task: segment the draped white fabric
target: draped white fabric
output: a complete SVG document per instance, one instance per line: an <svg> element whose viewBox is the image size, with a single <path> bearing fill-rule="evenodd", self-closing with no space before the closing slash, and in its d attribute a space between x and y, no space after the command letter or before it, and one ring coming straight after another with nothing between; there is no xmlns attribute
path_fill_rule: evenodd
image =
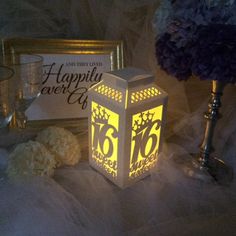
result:
<svg viewBox="0 0 236 236"><path fill-rule="evenodd" d="M156 75L158 85L168 92L169 96L168 113L168 120L166 130L166 142L157 168L150 177L143 180L126 190L121 190L117 188L89 167L87 161L82 162L74 168L66 168L58 170L53 179L37 178L24 182L13 183L5 180L4 175L0 181L0 235L126 235L169 235L234 235L236 231L236 189L235 180L228 186L219 186L214 183L205 183L189 178L183 174L181 166L185 166L184 158L178 165L173 159L184 155L190 159L189 153L196 153L203 136L204 126L203 112L207 109L207 101L210 94L211 83L193 78L186 82L179 82L158 68L155 57L155 36L152 26L153 15L159 4L158 0L58 0L51 1L19 0L1 0L0 5L0 38L21 36L28 37L53 38L100 39L120 39L124 41L125 51L125 64L145 69ZM222 99L222 105L221 112L223 116L218 122L215 132L214 143L215 153L236 171L236 127L235 123L236 117L236 86L228 85L225 89ZM0 156L0 170L2 174L7 164L6 159L8 154L5 149L1 149ZM11 137L10 143L22 141L28 135L21 134L21 137ZM9 150L9 144L1 137L0 146Z"/></svg>

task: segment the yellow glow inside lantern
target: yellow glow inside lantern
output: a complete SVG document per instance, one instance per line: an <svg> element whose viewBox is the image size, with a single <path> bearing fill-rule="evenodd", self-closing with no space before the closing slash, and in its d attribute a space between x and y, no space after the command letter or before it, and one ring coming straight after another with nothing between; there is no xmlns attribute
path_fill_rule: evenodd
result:
<svg viewBox="0 0 236 236"><path fill-rule="evenodd" d="M105 107L100 105L93 101L91 105L92 116L91 119L91 130L92 134L91 138L92 148L92 158L97 164L99 166L105 170L109 174L113 177L117 177L117 167L118 145L118 141L119 119L119 115Z"/></svg>
<svg viewBox="0 0 236 236"><path fill-rule="evenodd" d="M163 110L163 106L161 104L160 106L132 115L132 127L131 142L130 165L129 178L135 178L139 176L148 171L156 164L160 141L161 122Z"/></svg>
<svg viewBox="0 0 236 236"><path fill-rule="evenodd" d="M122 93L119 91L115 89L105 85L101 85L99 86L94 90L98 93L107 97L116 101L120 103L122 102Z"/></svg>
<svg viewBox="0 0 236 236"><path fill-rule="evenodd" d="M150 88L143 89L136 92L133 92L131 95L131 103L136 103L144 100L149 99L156 96L160 95L161 93L158 89L154 87L150 87Z"/></svg>

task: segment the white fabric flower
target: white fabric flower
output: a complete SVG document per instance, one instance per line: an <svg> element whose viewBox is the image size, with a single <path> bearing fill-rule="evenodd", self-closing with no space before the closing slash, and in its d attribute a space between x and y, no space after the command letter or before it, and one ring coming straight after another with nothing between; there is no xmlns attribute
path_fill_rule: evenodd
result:
<svg viewBox="0 0 236 236"><path fill-rule="evenodd" d="M26 143L18 144L16 147L13 151L9 156L9 160L8 164L7 173L10 178L16 178L22 176L31 176L35 175L42 176L52 176L54 172L54 168L56 164L54 157L45 147L44 145L38 142L34 141L30 141Z"/></svg>
<svg viewBox="0 0 236 236"><path fill-rule="evenodd" d="M75 165L80 160L81 156L81 151L79 143L75 135L74 135L69 131L63 128L55 127L48 127L39 133L36 138L37 141L43 144L47 147L50 152L54 154L57 164L58 167L64 165Z"/></svg>

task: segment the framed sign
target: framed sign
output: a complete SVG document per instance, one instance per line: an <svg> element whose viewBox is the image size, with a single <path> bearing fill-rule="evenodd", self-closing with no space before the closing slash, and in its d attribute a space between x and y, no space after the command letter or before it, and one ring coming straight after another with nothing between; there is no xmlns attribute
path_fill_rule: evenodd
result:
<svg viewBox="0 0 236 236"><path fill-rule="evenodd" d="M26 113L29 123L39 123L54 124L60 122L70 122L78 119L87 117L87 90L93 85L101 80L102 73L117 69L123 68L123 46L121 41L83 40L39 39L16 38L4 40L3 45L4 53L18 54L31 53L40 55L44 58L43 75L43 84L41 94L32 104L27 110Z"/></svg>

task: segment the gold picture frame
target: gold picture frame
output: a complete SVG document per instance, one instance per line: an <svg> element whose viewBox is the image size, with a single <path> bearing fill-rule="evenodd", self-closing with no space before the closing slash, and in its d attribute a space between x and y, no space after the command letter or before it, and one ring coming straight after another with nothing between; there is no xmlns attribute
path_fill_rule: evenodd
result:
<svg viewBox="0 0 236 236"><path fill-rule="evenodd" d="M96 65L101 65L99 73L123 68L124 64L123 55L123 45L122 41L93 40L56 39L42 39L20 38L13 38L9 39L2 40L2 49L3 53L12 54L20 54L29 53L42 55L46 62L52 60L59 64L64 60L70 60L67 64L63 62L63 65L68 65L66 68L68 73L69 68L73 66L73 70L76 70L75 66L76 66L84 70L88 69L90 73L90 67L93 63L86 64L87 66L81 67L85 63L83 60L98 62ZM48 118L42 117L30 119L29 120L26 125L32 127L39 126L59 125L62 126L77 126L79 121L80 123L88 117L85 114L74 118L74 114L70 117L58 116L55 114ZM87 89L92 85L88 83L85 87ZM81 109L81 115L86 110ZM70 109L65 107L69 104L65 104L63 108ZM74 111L75 109L78 114L79 110L72 108ZM48 99L51 101L56 101L52 99ZM40 102L44 104L48 102ZM45 106L49 106L47 103ZM50 110L50 107L46 109Z"/></svg>

